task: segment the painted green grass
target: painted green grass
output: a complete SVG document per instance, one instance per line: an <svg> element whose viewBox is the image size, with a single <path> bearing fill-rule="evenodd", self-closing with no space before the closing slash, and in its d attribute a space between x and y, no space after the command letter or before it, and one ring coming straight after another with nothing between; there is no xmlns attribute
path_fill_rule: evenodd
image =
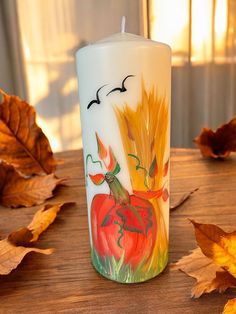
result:
<svg viewBox="0 0 236 314"><path fill-rule="evenodd" d="M133 283L142 282L152 278L156 276L163 271L167 264L168 260L168 254L166 251L164 254L159 252L158 257L158 262L156 266L152 268L147 272L142 271L143 266L144 262L141 262L135 270L132 269L130 265L124 264L124 254L118 261L114 256L108 257L103 258L99 256L94 248L91 251L93 265L98 272L107 278L118 282L125 283Z"/></svg>

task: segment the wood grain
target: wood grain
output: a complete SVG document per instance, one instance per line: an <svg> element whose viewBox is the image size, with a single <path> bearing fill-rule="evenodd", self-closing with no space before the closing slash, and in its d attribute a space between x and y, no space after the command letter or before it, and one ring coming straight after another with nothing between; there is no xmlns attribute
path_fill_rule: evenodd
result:
<svg viewBox="0 0 236 314"><path fill-rule="evenodd" d="M70 151L57 156L65 160L64 164L59 166L58 176L70 176L68 187L61 187L54 199L50 200L51 203L61 201L76 201L76 204L61 212L55 222L41 237L38 245L43 248L53 247L57 250L50 256L31 254L25 258L20 266L9 275L0 277L0 313L120 313L132 313L141 314L146 313L175 314L179 313L210 314L221 313L224 305L228 299L234 297L233 290L228 291L222 295L215 293L204 296L196 300L190 299L190 291L194 280L179 272L170 271L168 267L161 275L145 283L128 285L115 283L100 276L93 268L90 263L89 242L82 156L82 151ZM236 157L224 161L210 160L203 159L197 150L175 149L172 151L171 174L171 196L173 201L177 200L183 194L197 187L201 188L184 204L170 215L170 262L174 262L196 246L192 227L187 218L192 218L199 222L216 223L226 230L235 230L236 214ZM0 208L0 236L4 237L11 231L28 224L38 207L23 209L14 209Z"/></svg>

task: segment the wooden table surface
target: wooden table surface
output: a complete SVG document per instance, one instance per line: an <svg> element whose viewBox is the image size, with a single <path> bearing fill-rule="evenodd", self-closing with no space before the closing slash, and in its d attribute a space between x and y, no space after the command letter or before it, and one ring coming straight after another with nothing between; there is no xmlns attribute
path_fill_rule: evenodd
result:
<svg viewBox="0 0 236 314"><path fill-rule="evenodd" d="M90 258L86 203L83 170L82 151L73 151L60 154L58 158L63 158L66 162L58 167L58 176L70 176L68 187L61 187L56 197L49 201L53 203L63 200L76 201L76 204L61 212L54 224L42 235L38 243L39 248L52 247L56 249L52 255L48 256L32 253L25 257L21 265L9 275L0 277L0 313L120 313L166 313L170 314L181 313L208 314L221 313L224 305L228 299L234 297L234 290L229 290L224 294L212 293L195 300L190 298L190 290L195 280L178 271L170 271L168 266L163 274L145 283L125 285L110 281L99 275L91 266ZM184 204L170 215L170 250L169 259L172 263L196 247L192 226L186 218L192 218L199 222L210 223L215 223L229 231L235 229L236 217L236 160L235 156L225 161L219 161L203 159L197 150L176 149L172 151L171 176L171 185L172 201L177 200L182 194L197 187L201 188ZM3 238L11 231L28 224L37 208L15 209L0 208L0 234Z"/></svg>

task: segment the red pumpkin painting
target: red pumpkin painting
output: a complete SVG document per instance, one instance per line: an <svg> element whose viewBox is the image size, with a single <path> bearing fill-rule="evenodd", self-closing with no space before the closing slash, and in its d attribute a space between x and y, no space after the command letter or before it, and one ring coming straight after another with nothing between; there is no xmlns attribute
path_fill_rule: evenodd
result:
<svg viewBox="0 0 236 314"><path fill-rule="evenodd" d="M133 268L137 267L140 263L149 259L153 251L157 234L157 224L154 209L150 202L137 196L128 194L115 175L107 173L104 178L110 188L112 194L96 194L92 202L91 209L92 239L94 247L100 257L115 256L119 261L124 253L124 260L125 264L130 264Z"/></svg>

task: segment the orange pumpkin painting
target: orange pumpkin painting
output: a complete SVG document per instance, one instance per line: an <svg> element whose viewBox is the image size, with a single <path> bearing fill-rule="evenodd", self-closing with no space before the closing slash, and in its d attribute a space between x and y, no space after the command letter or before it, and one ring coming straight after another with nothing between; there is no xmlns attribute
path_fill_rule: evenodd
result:
<svg viewBox="0 0 236 314"><path fill-rule="evenodd" d="M114 256L119 261L124 253L124 264L130 264L134 270L144 258L148 259L151 255L154 247L157 233L157 224L153 205L148 201L133 195L129 195L127 191L123 188L118 179L114 175L108 174L104 178L113 193L111 195L99 194L94 197L91 208L91 213L92 233L94 248L102 258Z"/></svg>

